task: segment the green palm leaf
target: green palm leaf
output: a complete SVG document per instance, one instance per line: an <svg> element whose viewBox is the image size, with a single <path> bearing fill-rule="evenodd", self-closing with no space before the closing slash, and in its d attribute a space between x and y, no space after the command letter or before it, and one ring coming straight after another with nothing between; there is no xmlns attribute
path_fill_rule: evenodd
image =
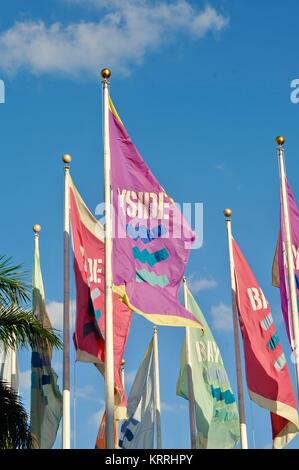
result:
<svg viewBox="0 0 299 470"><path fill-rule="evenodd" d="M21 265L13 265L10 258L4 256L0 256L0 303L7 305L7 304L14 303L19 304L23 302L28 302L30 299L30 292L31 286L25 282L25 277L26 273L21 270Z"/></svg>
<svg viewBox="0 0 299 470"><path fill-rule="evenodd" d="M30 310L26 310L18 306L10 305L12 306L2 305L0 304L0 341L2 341L6 347L26 347L30 346L34 348L42 342L45 342L49 346L62 349L62 344L60 338L55 334L56 330L43 327L39 321Z"/></svg>
<svg viewBox="0 0 299 470"><path fill-rule="evenodd" d="M7 383L0 379L0 417L1 415L0 424L0 449L13 449L18 448L23 449L27 449L31 447L31 441L30 428L28 422L28 416L17 393L12 390Z"/></svg>

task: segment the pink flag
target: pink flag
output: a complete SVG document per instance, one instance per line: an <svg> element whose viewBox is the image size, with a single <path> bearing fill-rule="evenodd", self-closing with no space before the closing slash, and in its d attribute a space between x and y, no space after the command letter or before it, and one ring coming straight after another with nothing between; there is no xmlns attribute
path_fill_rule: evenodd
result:
<svg viewBox="0 0 299 470"><path fill-rule="evenodd" d="M130 138L113 105L110 100L109 124L110 128L111 174L113 197L114 221L113 257L113 271L114 291L120 295L130 308L156 324L175 326L186 326L201 327L195 316L182 307L178 300L178 292L189 256L189 251L196 235L190 228L176 205L166 193L145 163Z"/></svg>
<svg viewBox="0 0 299 470"><path fill-rule="evenodd" d="M240 328L243 337L247 385L251 399L271 412L273 448L282 448L292 440L299 433L296 401L287 364L274 324L269 305L263 293L236 242L233 239L233 253L235 268L236 290L236 299L239 315Z"/></svg>
<svg viewBox="0 0 299 470"><path fill-rule="evenodd" d="M281 190L280 200L280 231L277 248L273 264L272 275L272 282L275 287L280 287L281 305L283 315L288 336L292 349L294 349L294 339L292 323L292 315L289 289L288 272L288 266L286 252L286 241L283 215L282 196L282 192ZM297 299L299 299L299 212L297 207L290 187L286 180L288 210L289 210L290 231L292 244L292 248L294 271L295 282L297 289Z"/></svg>
<svg viewBox="0 0 299 470"><path fill-rule="evenodd" d="M69 176L71 224L74 254L74 266L77 296L76 301L77 307L76 324L74 338L77 360L94 363L104 375L105 349L105 326L104 303L104 255L103 228L88 210L72 181ZM119 300L117 295L113 293L113 323L114 345L114 367L116 419L124 419L126 415L126 400L120 376L121 363L129 331L131 318L131 312L125 304Z"/></svg>

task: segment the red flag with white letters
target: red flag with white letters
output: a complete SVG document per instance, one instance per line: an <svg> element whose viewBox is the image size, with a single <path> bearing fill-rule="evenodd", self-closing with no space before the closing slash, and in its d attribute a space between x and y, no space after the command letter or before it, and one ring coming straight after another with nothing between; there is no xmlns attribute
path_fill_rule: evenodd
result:
<svg viewBox="0 0 299 470"><path fill-rule="evenodd" d="M76 321L74 339L76 351L76 357L78 361L94 363L104 375L105 351L105 326L104 303L104 240L103 227L89 211L69 176L70 198L70 208L73 246L74 254L74 266L76 285ZM115 414L116 419L126 419L126 399L120 375L121 364L131 322L131 310L118 298L117 294L113 294L113 322L114 356L115 404L116 405Z"/></svg>
<svg viewBox="0 0 299 470"><path fill-rule="evenodd" d="M275 327L269 304L236 242L233 240L233 251L236 285L236 301L239 314L240 329L243 337L247 384L250 398L262 407L268 409L271 413L273 448L282 448L292 440L299 432L296 402L287 364Z"/></svg>

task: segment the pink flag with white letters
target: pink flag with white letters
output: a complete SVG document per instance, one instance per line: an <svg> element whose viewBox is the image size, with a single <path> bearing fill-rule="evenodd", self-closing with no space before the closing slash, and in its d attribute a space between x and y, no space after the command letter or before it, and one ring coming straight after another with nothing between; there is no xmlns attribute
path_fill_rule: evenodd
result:
<svg viewBox="0 0 299 470"><path fill-rule="evenodd" d="M251 399L264 408L268 409L271 413L273 448L282 448L292 440L299 432L296 400L293 389L286 360L274 323L269 304L236 242L233 239L233 253L235 269L236 289L236 301L239 314L239 320L244 346L247 385Z"/></svg>

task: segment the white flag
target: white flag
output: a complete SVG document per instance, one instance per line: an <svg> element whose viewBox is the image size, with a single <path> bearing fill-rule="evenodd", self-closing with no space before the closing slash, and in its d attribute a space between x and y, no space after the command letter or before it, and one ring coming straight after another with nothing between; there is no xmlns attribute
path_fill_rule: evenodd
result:
<svg viewBox="0 0 299 470"><path fill-rule="evenodd" d="M154 445L154 369L153 346L153 339L152 339L142 361L137 373L128 398L127 411L128 419L122 423L119 445L120 448L129 449L153 449Z"/></svg>
<svg viewBox="0 0 299 470"><path fill-rule="evenodd" d="M11 348L5 348L4 344L1 341L0 346L0 378L4 381L8 383L14 391L18 393L19 389L19 370L16 351Z"/></svg>

